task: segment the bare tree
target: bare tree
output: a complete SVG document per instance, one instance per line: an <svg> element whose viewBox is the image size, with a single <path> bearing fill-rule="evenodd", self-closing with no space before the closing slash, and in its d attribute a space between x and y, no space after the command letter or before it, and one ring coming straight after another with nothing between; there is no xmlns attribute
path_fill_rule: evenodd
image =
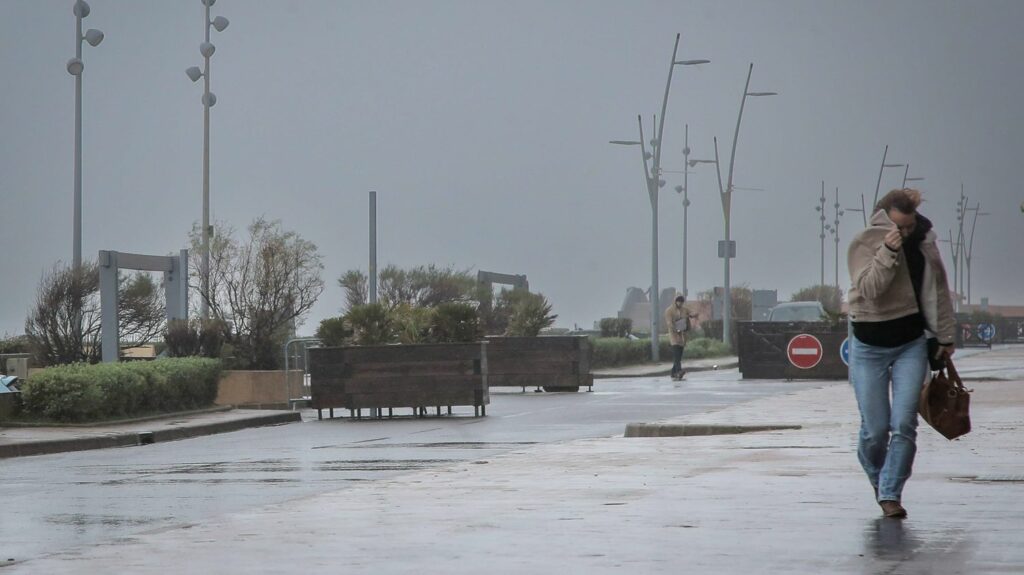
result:
<svg viewBox="0 0 1024 575"><path fill-rule="evenodd" d="M280 347L286 337L298 327L324 289L322 259L315 244L304 239L295 232L283 230L280 220L269 221L261 217L248 226L248 237L240 242L234 238L233 230L220 224L211 244L210 297L207 302L212 316L223 321L227 327L226 340L233 346L236 357L247 367L255 369L276 369L280 361ZM195 226L191 232L190 287L202 298L198 285L201 266L201 235Z"/></svg>
<svg viewBox="0 0 1024 575"><path fill-rule="evenodd" d="M35 302L27 317L25 330L36 361L43 365L50 365L80 362L97 363L101 357L101 314L98 266L93 262L84 262L78 270L58 264L41 278ZM118 321L121 340L136 345L144 345L162 330L165 315L163 297L152 278L146 274L139 273L118 278L119 300Z"/></svg>

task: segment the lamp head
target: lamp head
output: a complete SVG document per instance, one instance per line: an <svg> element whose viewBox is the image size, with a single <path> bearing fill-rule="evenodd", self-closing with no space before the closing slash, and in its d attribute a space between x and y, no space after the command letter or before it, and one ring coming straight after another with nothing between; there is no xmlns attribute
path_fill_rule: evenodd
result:
<svg viewBox="0 0 1024 575"><path fill-rule="evenodd" d="M215 94L211 93L207 93L202 96L201 100L204 106L213 107L216 103L217 99Z"/></svg>
<svg viewBox="0 0 1024 575"><path fill-rule="evenodd" d="M208 42L203 42L200 46L200 51L201 55L205 58L209 58L213 55L215 51L215 47L212 43Z"/></svg>
<svg viewBox="0 0 1024 575"><path fill-rule="evenodd" d="M201 1L204 6L211 7L215 4L216 0L201 0Z"/></svg>
<svg viewBox="0 0 1024 575"><path fill-rule="evenodd" d="M76 57L72 58L68 61L66 66L69 73L74 76L80 76L84 68L84 64L81 59Z"/></svg>
<svg viewBox="0 0 1024 575"><path fill-rule="evenodd" d="M186 75L194 82L198 81L202 76L202 72L199 67L194 66L189 68L185 71Z"/></svg>
<svg viewBox="0 0 1024 575"><path fill-rule="evenodd" d="M228 19L222 16L217 16L211 23L214 28L219 32L224 31L228 27L229 23Z"/></svg>
<svg viewBox="0 0 1024 575"><path fill-rule="evenodd" d="M93 47L97 46L104 40L104 35L102 31L95 29L88 29L84 36L85 41L89 43Z"/></svg>
<svg viewBox="0 0 1024 575"><path fill-rule="evenodd" d="M91 10L89 5L83 0L77 0L73 7L73 12L76 17L81 18L85 18L89 15Z"/></svg>

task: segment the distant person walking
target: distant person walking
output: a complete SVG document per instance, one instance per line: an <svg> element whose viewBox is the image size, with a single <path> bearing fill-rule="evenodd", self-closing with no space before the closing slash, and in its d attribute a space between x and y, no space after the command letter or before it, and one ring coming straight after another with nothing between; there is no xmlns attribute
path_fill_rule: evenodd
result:
<svg viewBox="0 0 1024 575"><path fill-rule="evenodd" d="M848 267L852 284L848 296L850 317L854 334L850 352L850 372L861 418L857 456L875 491L876 498L885 517L902 518L908 514L901 503L902 490L911 473L916 450L919 394L929 371L929 357L937 358L943 353L954 354L954 322L952 302L932 223L917 211L921 201L920 191L900 188L887 193L878 203L868 227L858 233L851 242L848 252Z"/></svg>
<svg viewBox="0 0 1024 575"><path fill-rule="evenodd" d="M685 374L681 364L684 349L688 334L691 328L691 320L696 318L685 305L685 295L676 295L675 301L663 312L673 353L673 364L671 375L673 380L681 380Z"/></svg>

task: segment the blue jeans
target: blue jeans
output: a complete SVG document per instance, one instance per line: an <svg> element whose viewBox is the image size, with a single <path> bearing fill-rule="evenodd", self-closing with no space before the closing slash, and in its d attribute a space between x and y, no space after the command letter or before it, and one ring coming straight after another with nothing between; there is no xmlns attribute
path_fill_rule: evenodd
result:
<svg viewBox="0 0 1024 575"><path fill-rule="evenodd" d="M919 397L928 370L926 337L922 337L896 348L871 346L851 337L850 362L850 373L861 417L861 426L858 445L858 458L872 485L877 489L879 501L900 501L904 484L910 476L915 455Z"/></svg>

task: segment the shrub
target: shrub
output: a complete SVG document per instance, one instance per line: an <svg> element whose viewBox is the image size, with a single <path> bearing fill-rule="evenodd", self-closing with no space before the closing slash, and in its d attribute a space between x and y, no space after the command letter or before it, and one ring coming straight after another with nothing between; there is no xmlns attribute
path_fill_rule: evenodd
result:
<svg viewBox="0 0 1024 575"><path fill-rule="evenodd" d="M23 411L59 421L70 422L99 418L103 416L103 400L101 387L94 384L82 364L68 364L63 366L51 368L33 374L22 388Z"/></svg>
<svg viewBox="0 0 1024 575"><path fill-rule="evenodd" d="M442 343L464 343L477 341L481 335L478 315L476 309L468 304L452 303L445 303L437 306L433 315L430 331L432 341Z"/></svg>
<svg viewBox="0 0 1024 575"><path fill-rule="evenodd" d="M632 329L632 320L628 318L612 318L602 318L599 323L601 337L625 337L631 333Z"/></svg>
<svg viewBox="0 0 1024 575"><path fill-rule="evenodd" d="M186 357L199 355L201 348L199 332L196 323L178 319L168 322L167 328L164 335L164 342L166 346L166 352L169 357Z"/></svg>
<svg viewBox="0 0 1024 575"><path fill-rule="evenodd" d="M343 317L335 317L322 320L315 334L324 346L335 347L345 345L353 335L353 331L346 322Z"/></svg>
<svg viewBox="0 0 1024 575"><path fill-rule="evenodd" d="M345 319L352 328L354 341L358 345L376 345L390 343L394 340L393 329L385 307L378 303L353 306L346 315Z"/></svg>
<svg viewBox="0 0 1024 575"><path fill-rule="evenodd" d="M73 364L45 369L32 375L25 384L22 393L25 412L64 422L96 420L157 412L171 412L202 407L212 404L216 396L221 370L220 361L206 358L181 358L177 359L161 359L149 362L108 363L95 365Z"/></svg>
<svg viewBox="0 0 1024 575"><path fill-rule="evenodd" d="M0 339L0 353L8 354L9 353L30 353L31 349L29 340L26 335L12 336L6 336L2 339Z"/></svg>
<svg viewBox="0 0 1024 575"><path fill-rule="evenodd" d="M429 341L430 335L430 329L433 323L435 312L434 308L416 307L404 303L397 306L389 312L394 330L400 343L405 344L423 343Z"/></svg>
<svg viewBox="0 0 1024 575"><path fill-rule="evenodd" d="M552 306L542 294L536 294L523 290L514 290L501 294L507 297L510 303L511 312L506 335L532 337L538 336L541 330L552 325L558 315L551 314Z"/></svg>
<svg viewBox="0 0 1024 575"><path fill-rule="evenodd" d="M210 319L200 322L199 333L199 339L201 355L208 358L218 358L222 355L228 336L228 325L222 319Z"/></svg>

